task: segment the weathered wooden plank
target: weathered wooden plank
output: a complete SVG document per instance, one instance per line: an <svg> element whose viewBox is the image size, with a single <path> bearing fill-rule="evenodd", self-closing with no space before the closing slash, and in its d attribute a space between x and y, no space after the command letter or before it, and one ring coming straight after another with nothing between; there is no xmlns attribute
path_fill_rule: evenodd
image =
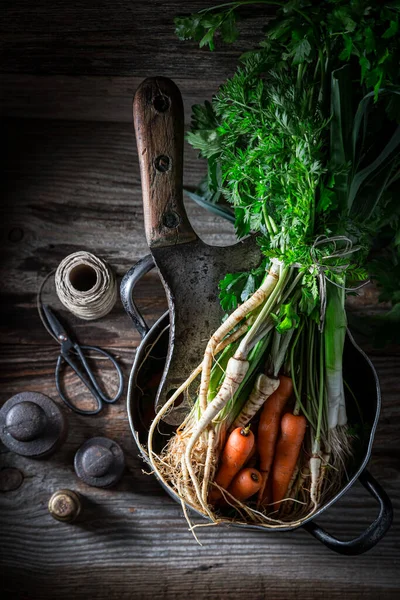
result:
<svg viewBox="0 0 400 600"><path fill-rule="evenodd" d="M7 212L8 223L16 227L19 220L24 220L23 238L15 241L10 229L9 248L15 249L19 243L28 250L40 240L48 243L48 253L55 265L59 258L50 243L57 241L58 248L76 244L79 239L84 239L86 244L101 240L112 254L120 254L128 267L136 256L135 249L142 253L146 248L143 232L141 190L133 128L128 124L107 124L49 121L11 120L3 125L4 137L7 141L7 159L3 168L5 175L2 184L4 195L3 210ZM222 219L212 218L203 210L190 203L192 219L198 231L209 243L222 244L232 242L232 227ZM204 162L197 160L195 152L186 144L185 151L184 184L189 187L197 184L205 172ZM31 267L35 269L38 265L32 262Z"/></svg>
<svg viewBox="0 0 400 600"><path fill-rule="evenodd" d="M14 336L26 340L27 325L32 313L26 312L28 303L32 307L35 292L45 274L56 267L62 258L73 251L84 248L107 259L121 278L131 265L148 252L143 229L143 215L139 172L133 131L129 124L103 124L74 122L14 120L4 125L5 137L8 141L7 156L2 183L4 216L2 227L4 233L2 249L7 262L3 269L3 280L7 282L3 292L3 316L5 323L16 307L21 313ZM220 218L210 219L206 211L188 203L189 216L199 234L211 244L233 243L232 227ZM204 164L187 148L185 167L185 186L195 186L204 173ZM163 313L165 305L158 307L160 293L149 289L144 303L155 305L157 314L153 313L153 319ZM153 273L148 278L153 284L157 278ZM113 323L114 331L118 332L118 323Z"/></svg>
<svg viewBox="0 0 400 600"><path fill-rule="evenodd" d="M225 79L233 69L241 52L255 45L262 35L263 21L258 18L259 12L253 6L249 11L251 17L244 26L242 39L234 44L232 48L221 47L216 60L215 55L205 50L199 50L195 43L182 44L175 36L173 20L175 16L215 5L211 0L194 0L188 5L180 1L149 0L145 2L130 2L126 0L115 0L110 13L110 4L104 0L100 0L94 5L88 0L82 0L77 3L67 3L60 1L39 0L32 5L21 0L3 2L0 28L2 60L1 72L9 73L62 74L79 75L134 75L142 77L161 74L174 78L183 72L197 78Z"/></svg>
<svg viewBox="0 0 400 600"><path fill-rule="evenodd" d="M132 122L132 99L137 88L147 75L130 77L102 76L33 75L17 74L0 74L0 113L5 117L90 121ZM178 74L173 77L182 94L184 104L186 124L190 122L192 104L210 100L224 79L210 79L204 80L188 76L184 78ZM157 72L153 68L152 75L163 75L165 70Z"/></svg>
<svg viewBox="0 0 400 600"><path fill-rule="evenodd" d="M181 569L179 565L167 571L163 563L150 565L143 569L135 564L129 565L129 569L124 568L102 571L90 575L82 568L71 573L65 568L54 570L51 576L37 578L30 573L23 578L22 584L26 594L20 598L32 598L29 592L39 583L43 599L52 598L49 588L64 599L66 584L74 598L83 597L82 588L90 589L92 597L101 599L126 600L131 598L160 600L167 598L176 598L177 590L184 597L193 597L200 600L211 598L223 600L234 597L242 597L251 593L253 600L263 600L269 596L277 600L306 597L311 600L318 600L322 597L354 599L364 598L368 600L396 600L399 592L390 588L361 583L349 588L347 582L337 582L332 578L326 582L321 579L316 586L309 580L300 581L296 576L296 584L292 583L293 573L287 570L278 578L272 579L274 572L264 570L262 560L247 573L235 570L235 566L223 567L217 558L214 564L203 564L193 569ZM126 590L127 571L135 576L138 581L134 589ZM150 571L152 579L157 579L157 587L146 584L144 574ZM347 571L348 581L352 580L351 571ZM325 573L325 567L320 565L321 574ZM54 585L49 586L49 580L56 581ZM344 597L341 585L347 589Z"/></svg>
<svg viewBox="0 0 400 600"><path fill-rule="evenodd" d="M246 559L246 570L261 561L270 570L268 574L288 572L297 567L300 573L310 573L323 561L324 578L340 564L346 569L344 559L329 554L301 532L291 534L244 532L234 529L223 529L220 534L208 528L197 531L204 545L201 552L189 533L179 507L166 497L153 478L141 473L142 466L130 435L123 404L119 403L98 416L84 417L68 412L70 429L67 441L58 453L45 461L35 461L4 452L0 456L2 466L15 466L25 474L24 486L18 491L2 495L2 509L0 514L2 563L9 568L22 560L26 570L49 574L59 567L75 568L85 562L111 569L144 565L152 560L156 565L161 558L165 568L172 557L178 560L180 568L193 572L216 561L235 572ZM94 432L111 436L121 443L126 453L128 469L124 478L114 491L92 489L76 479L72 470L72 461L75 449ZM358 485L322 518L323 525L338 535L347 536L356 534L373 518L376 510L374 503ZM352 586L363 583L373 586L377 580L386 587L395 587L397 576L390 569L396 559L395 553L399 525L395 525L377 550L357 559L359 567L352 578ZM53 522L46 512L46 503L51 493L59 487L70 487L85 496L86 508L81 526L68 526ZM398 458L388 459L388 448L394 446L387 434L386 427L380 426L382 440L386 440L386 454L374 456L371 469L394 499L395 508L399 508L398 491L400 483ZM54 383L46 361L40 378L34 387L55 396ZM2 395L14 387L29 389L29 372L22 387L16 380L2 381ZM141 585L140 573L134 574L130 571L129 579L135 585ZM339 586L347 575L337 573ZM254 581L250 589L257 590ZM384 568L386 577L380 579ZM115 576L119 577L121 571L116 570ZM37 360L39 372L42 362ZM171 588L168 597L174 596Z"/></svg>
<svg viewBox="0 0 400 600"><path fill-rule="evenodd" d="M9 493L3 502L0 520L2 531L2 548L8 550L2 564L6 571L20 573L15 565L22 562L24 572L40 594L39 598L65 597L73 592L75 597L83 597L84 589L78 590L78 581L83 588L89 586L97 599L113 593L116 597L130 597L133 588L137 598L157 597L174 598L178 589L183 596L190 588L194 597L205 598L207 594L219 598L238 597L246 590L256 597L262 597L267 590L277 598L291 598L309 594L317 599L332 586L329 597L337 598L340 590L346 590L346 597L357 598L361 589L372 599L376 593L389 594L399 590L396 569L396 530L392 529L378 549L365 556L350 560L330 554L301 531L288 534L247 532L225 527L218 532L213 527L197 530L204 547L199 548L190 533L177 505L154 488L154 479L140 474L131 456L128 465L129 471L116 490L94 490L77 481L72 474L65 455L52 460L45 471L42 467L36 471L34 462L10 457L9 464L17 464L25 473L25 494ZM374 506L358 486L323 520L324 526L339 533L351 535L360 531L375 514ZM49 496L59 485L72 487L85 497L85 513L81 525L69 526L54 522L46 512L46 504ZM72 459L74 438L64 449ZM90 574L85 575L81 565L90 563ZM51 587L46 589L46 581L52 580ZM374 472L381 467L377 463ZM151 576L145 574L151 568Z"/></svg>

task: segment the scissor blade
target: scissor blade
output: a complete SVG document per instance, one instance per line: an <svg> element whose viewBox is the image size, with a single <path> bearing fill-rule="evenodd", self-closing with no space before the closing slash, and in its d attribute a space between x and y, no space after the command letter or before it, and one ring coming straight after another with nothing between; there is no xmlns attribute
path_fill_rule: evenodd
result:
<svg viewBox="0 0 400 600"><path fill-rule="evenodd" d="M43 305L43 310L49 325L54 334L61 342L66 342L69 338L65 330L53 312L48 305Z"/></svg>

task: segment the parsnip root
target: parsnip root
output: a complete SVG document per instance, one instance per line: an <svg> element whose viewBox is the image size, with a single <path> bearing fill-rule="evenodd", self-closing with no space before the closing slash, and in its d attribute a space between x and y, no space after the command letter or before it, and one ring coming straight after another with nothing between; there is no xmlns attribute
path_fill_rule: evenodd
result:
<svg viewBox="0 0 400 600"><path fill-rule="evenodd" d="M269 273L264 282L249 299L239 306L226 320L211 337L206 348L202 365L202 375L199 394L199 401L201 410L205 411L207 407L207 395L213 358L218 345L229 332L249 313L256 309L272 292L276 285L279 278L279 262L273 262Z"/></svg>
<svg viewBox="0 0 400 600"><path fill-rule="evenodd" d="M186 464L199 500L204 510L208 512L208 508L201 492L198 480L193 469L191 458L192 451L199 438L207 427L211 424L214 419L226 405L229 400L234 394L243 380L249 367L248 361L235 356L229 359L224 380L218 393L214 400L209 404L203 413L194 430L188 443L185 454Z"/></svg>
<svg viewBox="0 0 400 600"><path fill-rule="evenodd" d="M232 426L232 429L245 426L250 422L251 418L255 415L265 402L278 387L280 383L279 379L271 378L262 373L258 375L252 391L247 401Z"/></svg>

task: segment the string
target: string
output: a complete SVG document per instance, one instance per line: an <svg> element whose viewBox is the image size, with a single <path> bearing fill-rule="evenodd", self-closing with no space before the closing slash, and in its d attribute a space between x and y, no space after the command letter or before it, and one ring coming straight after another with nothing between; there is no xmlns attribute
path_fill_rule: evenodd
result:
<svg viewBox="0 0 400 600"><path fill-rule="evenodd" d="M103 317L111 311L117 299L117 287L115 275L107 263L89 252L79 251L68 256L61 261L55 273L55 285L57 294L62 304L71 312L78 317L87 320L93 320Z"/></svg>
<svg viewBox="0 0 400 600"><path fill-rule="evenodd" d="M348 268L349 264L335 265L327 265L323 262L332 259L340 259L352 255L360 250L361 246L354 246L350 238L344 235L340 235L329 237L322 235L317 237L312 246L310 252L314 265L317 271L317 275L319 284L320 308L320 321L318 327L321 333L324 328L327 298L326 291L326 281L347 292L353 292L357 291L370 283L369 279L363 282L359 285L351 288L337 283L326 275L326 271L329 270L334 273L339 274L343 272ZM326 244L332 244L334 250L330 255L323 256L319 261L316 256L316 248ZM337 243L344 244L344 247L338 248Z"/></svg>

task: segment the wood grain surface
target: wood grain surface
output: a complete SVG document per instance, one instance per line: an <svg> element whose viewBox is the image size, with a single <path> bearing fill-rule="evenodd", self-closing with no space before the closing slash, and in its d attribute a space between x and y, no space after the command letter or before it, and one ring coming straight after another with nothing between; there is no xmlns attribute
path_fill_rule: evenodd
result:
<svg viewBox="0 0 400 600"><path fill-rule="evenodd" d="M180 91L172 81L164 77L153 77L145 80L139 87L135 94L133 106L134 126L140 167L146 238L149 247L162 247L191 242L198 239L187 218L183 203L183 165L184 121L183 104Z"/></svg>
<svg viewBox="0 0 400 600"><path fill-rule="evenodd" d="M215 5L213 0L193 0L186 2L179 0L130 0L115 0L112 5L106 0L98 0L94 3L89 0L72 1L68 3L61 0L36 0L36 2L23 0L2 0L2 17L0 25L2 60L1 71L7 73L57 74L76 75L135 75L143 78L160 74L173 78L183 74L207 80L211 74L220 81L230 73L242 51L254 47L260 37L263 22L258 18L262 8L252 7L248 9L241 40L232 49L221 46L218 53L218 60L204 48L201 52L195 45L187 45L184 49L174 33L173 18L177 16Z"/></svg>
<svg viewBox="0 0 400 600"><path fill-rule="evenodd" d="M84 248L108 260L120 278L132 264L147 253L138 162L130 114L133 93L143 77L154 75L178 76L186 110L185 121L189 122L188 105L211 95L217 84L233 70L240 47L211 54L197 50L194 45L180 46L172 34L172 16L189 10L186 3L155 0L90 4L88 0L74 3L5 1L0 25L2 50L1 77L2 139L6 149L1 181L1 293L0 402L27 389L47 394L60 404L53 379L58 348L42 327L35 308L35 295L42 278L69 253ZM20 489L0 493L0 579L1 599L152 599L177 598L222 599L246 597L257 599L393 599L399 597L399 526L396 516L400 508L399 399L400 348L394 347L378 350L365 345L379 373L384 403L371 458L371 471L393 499L396 520L381 544L364 556L350 558L332 554L302 530L290 533L245 532L238 529L206 527L197 530L202 546L195 542L177 504L167 497L150 474L146 474L129 430L124 397L97 416L84 417L65 410L70 425L67 441L53 457L40 461L19 457L0 445L0 468L15 467L24 475ZM70 325L81 343L96 344L113 352L121 362L126 380L140 340L119 302L106 318L86 324L61 309L50 279L43 296ZM127 463L126 474L115 489L99 490L81 483L74 474L73 457L80 444L94 435L107 435L123 445ZM361 532L376 515L377 507L358 484L319 520L330 532L345 539ZM46 508L51 494L59 488L71 488L82 495L84 508L80 522L70 525L53 521ZM191 204L187 204L189 217L198 235L211 244L225 245L233 240L231 226ZM150 325L166 308L165 294L155 272L150 272L137 287L136 299ZM185 143L184 185L194 187L204 172L204 165ZM376 291L370 287L350 303L350 310L364 316L379 310ZM67 371L63 382L74 399L81 402L86 394L76 378ZM114 386L112 371L105 367L100 372L108 389ZM255 43L251 27L246 44ZM192 8L208 4L195 1Z"/></svg>
<svg viewBox="0 0 400 600"><path fill-rule="evenodd" d="M87 121L125 122L132 123L132 100L135 92L144 77L128 76L106 76L40 75L0 73L0 110L3 115L8 117ZM195 70L184 77L182 72L172 79L180 89L183 99L186 124L190 123L191 106L197 102L211 99L212 95L221 83L222 79L198 79ZM154 70L152 76L162 74L162 70Z"/></svg>

